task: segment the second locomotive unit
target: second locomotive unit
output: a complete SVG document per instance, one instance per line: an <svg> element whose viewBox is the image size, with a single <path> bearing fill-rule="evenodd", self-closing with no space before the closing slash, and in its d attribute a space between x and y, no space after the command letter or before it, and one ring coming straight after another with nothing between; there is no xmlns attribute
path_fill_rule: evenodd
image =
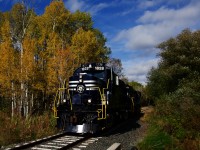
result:
<svg viewBox="0 0 200 150"><path fill-rule="evenodd" d="M69 132L80 133L94 133L98 131L111 126L118 121L124 120L133 115L135 110L139 110L139 98L137 92L127 85L115 74L113 70L104 63L90 63L88 64L81 65L81 67L75 70L73 76L70 77L68 87L67 86L59 90L58 93L62 93L63 96L58 96L59 100L55 101L54 111L57 118L57 127L64 130ZM58 106L55 105L58 104Z"/></svg>

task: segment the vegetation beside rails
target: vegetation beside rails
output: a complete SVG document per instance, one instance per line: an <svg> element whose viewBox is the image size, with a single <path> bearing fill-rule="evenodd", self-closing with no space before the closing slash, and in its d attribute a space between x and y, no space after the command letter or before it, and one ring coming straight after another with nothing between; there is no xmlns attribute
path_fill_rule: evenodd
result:
<svg viewBox="0 0 200 150"><path fill-rule="evenodd" d="M162 43L158 46L161 50L159 55L161 58L158 67L151 70L148 77L148 82L146 88L149 98L154 99L155 105L155 110L150 120L150 127L146 137L144 139L139 145L140 150L152 150L156 149L177 150L200 150L200 92L199 94L200 87L200 51L199 47L200 43L200 31L191 32L189 29L185 30L175 38L172 38L167 41Z"/></svg>
<svg viewBox="0 0 200 150"><path fill-rule="evenodd" d="M200 132L199 134L200 128L199 130L200 119L198 118L200 113L200 108L198 105L197 107L188 100L188 103L181 103L181 102L177 100L176 102L172 101L168 101L167 104L165 98L162 99L164 100L159 101L156 105L154 113L151 116L148 120L150 124L150 126L147 132L147 134L143 141L138 144L139 149L142 150L166 149L167 150L199 150L200 148ZM176 106L180 104L180 108ZM170 97L165 97L168 98Z"/></svg>
<svg viewBox="0 0 200 150"><path fill-rule="evenodd" d="M182 121L178 119L180 116L179 117L172 114L171 115L169 110L169 114L160 114L160 111L163 110L161 113L162 113L168 109L171 108L163 103L161 107L161 104L157 104L157 105L154 112L148 120L149 124L150 124L148 129L147 134L143 140L138 144L138 148L141 150L153 150L157 149L162 150L199 150L200 148L200 144L199 123L200 123L198 118L195 118L198 116L199 110L194 110L198 113L191 115L192 111L188 109L188 111L181 115ZM187 116L186 113L190 113ZM193 109L197 109L197 106L196 108ZM187 112L190 111L191 113ZM187 121L190 120L192 121Z"/></svg>
<svg viewBox="0 0 200 150"><path fill-rule="evenodd" d="M29 141L40 138L55 134L57 131L55 127L56 123L56 121L52 116L52 114L46 113L45 113L42 115L38 116L34 116L26 118L18 117L14 117L12 118L7 115L8 114L1 111L0 112L0 134L0 147L4 147L4 146L16 143L24 142Z"/></svg>

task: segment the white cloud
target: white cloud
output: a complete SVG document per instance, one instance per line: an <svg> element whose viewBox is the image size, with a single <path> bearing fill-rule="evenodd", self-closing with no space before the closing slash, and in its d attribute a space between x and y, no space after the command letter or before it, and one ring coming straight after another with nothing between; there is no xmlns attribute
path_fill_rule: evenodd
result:
<svg viewBox="0 0 200 150"><path fill-rule="evenodd" d="M146 9L155 5L155 1L146 0L148 1L144 0L146 1L140 1L139 5L138 3L138 8L141 9Z"/></svg>
<svg viewBox="0 0 200 150"><path fill-rule="evenodd" d="M68 0L65 2L65 6L71 11L74 12L78 10L82 10L84 7L85 6L87 5L83 2L85 1L73 0Z"/></svg>
<svg viewBox="0 0 200 150"><path fill-rule="evenodd" d="M200 23L199 19L200 17L200 2L197 3L189 5L177 10L162 7L159 9L155 11L146 11L143 16L142 16L137 20L140 25L135 26L131 28L122 30L123 31L119 32L115 39L115 41L123 41L126 47L133 50L138 49L143 49L150 48L154 47L161 42L175 35L185 28L190 27L198 23Z"/></svg>
<svg viewBox="0 0 200 150"><path fill-rule="evenodd" d="M181 9L176 10L174 9L169 9L162 7L156 11L152 12L153 11L146 11L144 15L140 18L139 17L138 22L143 23L155 23L167 21L168 22L173 22L188 23L185 21L190 21L194 22L195 19L200 16L200 11L199 6L200 8L200 3L199 3L195 5L190 5L185 7Z"/></svg>
<svg viewBox="0 0 200 150"><path fill-rule="evenodd" d="M92 6L88 11L93 15L97 15L95 14L103 9L108 7L109 5L105 3L100 3L99 4Z"/></svg>
<svg viewBox="0 0 200 150"><path fill-rule="evenodd" d="M124 72L130 81L132 80L142 83L144 86L146 83L146 75L152 67L157 67L157 66L159 59L157 58L153 58L155 59L143 60L144 61L138 60L133 60L123 61L122 63L124 67L125 65Z"/></svg>
<svg viewBox="0 0 200 150"><path fill-rule="evenodd" d="M161 42L165 39L174 34L170 24L148 24L146 25L139 25L135 27L131 28L127 30L124 30L119 33L115 39L117 41L125 40L125 45L128 49L132 49L134 50L151 48L155 47L157 44Z"/></svg>
<svg viewBox="0 0 200 150"><path fill-rule="evenodd" d="M95 15L100 11L105 8L109 6L107 3L100 3L96 5L91 5L88 3L85 2L87 1L75 0L69 0L65 2L65 6L71 11L74 12L78 10L89 12L94 16Z"/></svg>
<svg viewBox="0 0 200 150"><path fill-rule="evenodd" d="M137 8L145 10L146 9L151 8L155 6L163 5L167 6L180 7L191 2L196 2L194 1L198 2L200 0L142 0L138 1L138 3Z"/></svg>

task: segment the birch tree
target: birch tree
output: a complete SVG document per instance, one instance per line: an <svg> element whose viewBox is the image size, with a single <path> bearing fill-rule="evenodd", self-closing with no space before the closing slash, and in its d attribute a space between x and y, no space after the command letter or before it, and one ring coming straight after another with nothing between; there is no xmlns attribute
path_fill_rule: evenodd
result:
<svg viewBox="0 0 200 150"><path fill-rule="evenodd" d="M19 74L20 78L20 89L21 89L20 107L21 115L23 116L28 114L25 111L25 98L27 94L27 85L25 85L25 78L23 78L25 74L27 74L23 67L24 66L23 62L24 52L24 47L23 43L29 26L30 25L33 14L33 11L25 6L25 5L21 3L16 3L18 4L15 4L9 14L10 28L11 37L13 46L15 49L19 51L20 55L19 62L20 60L19 66L20 64L20 70Z"/></svg>

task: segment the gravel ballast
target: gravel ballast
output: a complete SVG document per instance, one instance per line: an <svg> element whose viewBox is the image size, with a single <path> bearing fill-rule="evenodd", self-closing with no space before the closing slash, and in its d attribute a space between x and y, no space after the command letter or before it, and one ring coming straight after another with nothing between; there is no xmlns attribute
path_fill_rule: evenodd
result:
<svg viewBox="0 0 200 150"><path fill-rule="evenodd" d="M148 129L148 124L144 121L140 120L136 121L132 120L129 120L129 121L125 123L120 127L110 133L106 135L102 136L103 137L94 143L88 145L86 149L87 150L107 150L112 144L117 143L121 143L121 146L122 150L134 150L138 149L136 147L137 143L141 141L144 137L146 133L147 127Z"/></svg>

